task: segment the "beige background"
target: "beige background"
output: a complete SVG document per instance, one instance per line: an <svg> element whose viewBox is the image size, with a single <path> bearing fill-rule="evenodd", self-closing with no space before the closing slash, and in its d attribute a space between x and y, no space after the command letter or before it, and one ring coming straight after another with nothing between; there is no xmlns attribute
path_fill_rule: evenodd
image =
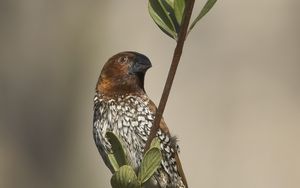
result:
<svg viewBox="0 0 300 188"><path fill-rule="evenodd" d="M0 165L0 188L30 188L34 187L51 188L100 188L109 187L110 174L100 158L92 139L92 103L95 83L104 62L115 53L126 50L135 50L146 54L152 61L153 67L148 73L146 79L146 89L150 97L158 104L175 43L158 29L148 15L146 1L135 0L129 1L97 1L93 0L79 1L61 0L57 1L43 0L0 0ZM224 1L220 0L209 14L195 28L187 40L182 59L165 114L166 120L173 133L179 137L181 148L181 158L191 188L298 188L300 184L300 26L300 0ZM205 0L196 1L195 10L199 10Z"/></svg>

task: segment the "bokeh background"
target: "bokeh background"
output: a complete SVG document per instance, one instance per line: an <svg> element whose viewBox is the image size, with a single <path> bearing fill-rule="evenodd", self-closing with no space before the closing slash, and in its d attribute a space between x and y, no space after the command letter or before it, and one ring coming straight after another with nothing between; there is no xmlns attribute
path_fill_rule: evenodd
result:
<svg viewBox="0 0 300 188"><path fill-rule="evenodd" d="M110 187L110 173L101 160L92 138L92 115L94 88L103 63L111 56L120 51L133 50L146 54L152 61L153 67L148 73L146 79L146 89L150 97L158 104L167 74L175 43L158 29L148 14L146 1L135 0L129 1L61 0L57 1L45 0L0 0L0 188L30 188L34 187L51 188L101 188ZM300 8L300 0L286 0L240 1L228 0L218 2L209 14L197 25L188 38L166 111L164 116L173 134L179 136L181 148L181 159L191 188L298 188L300 184ZM195 12L199 11L205 0L196 1Z"/></svg>

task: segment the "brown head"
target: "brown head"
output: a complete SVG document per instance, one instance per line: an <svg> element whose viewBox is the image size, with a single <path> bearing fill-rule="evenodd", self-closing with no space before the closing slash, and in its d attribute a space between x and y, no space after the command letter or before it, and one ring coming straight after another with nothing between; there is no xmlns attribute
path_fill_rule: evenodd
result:
<svg viewBox="0 0 300 188"><path fill-rule="evenodd" d="M152 66L150 61L145 55L135 52L122 52L115 55L108 60L104 66L99 77L96 88L96 91L105 95L114 95L123 94L144 92L144 79L146 71Z"/></svg>

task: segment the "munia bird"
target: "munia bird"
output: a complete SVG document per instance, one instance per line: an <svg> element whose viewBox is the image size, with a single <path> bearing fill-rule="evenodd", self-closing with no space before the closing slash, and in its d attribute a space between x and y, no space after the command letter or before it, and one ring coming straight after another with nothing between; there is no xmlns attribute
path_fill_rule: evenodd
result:
<svg viewBox="0 0 300 188"><path fill-rule="evenodd" d="M110 58L104 66L99 77L96 87L96 94L94 98L94 109L93 134L96 145L107 167L113 172L113 168L108 159L108 154L112 148L105 135L106 131L111 131L118 135L122 141L129 159L135 169L139 169L143 155L145 145L154 121L155 113L157 108L147 95L144 88L144 80L146 71L152 66L150 61L146 56L136 52L123 52L117 54ZM172 137L163 119L160 121L160 127L157 136L161 144L161 151L163 159L159 168L153 177L147 182L145 187L170 188L187 188L187 184L178 155L179 148L176 142L176 138Z"/></svg>

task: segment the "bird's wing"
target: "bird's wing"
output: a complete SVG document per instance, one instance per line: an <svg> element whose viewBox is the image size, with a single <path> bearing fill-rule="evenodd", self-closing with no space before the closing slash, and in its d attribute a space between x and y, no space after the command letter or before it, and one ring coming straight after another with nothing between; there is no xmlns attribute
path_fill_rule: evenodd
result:
<svg viewBox="0 0 300 188"><path fill-rule="evenodd" d="M175 158L178 172L180 176L181 177L183 182L186 187L187 188L188 188L187 183L183 169L181 163L178 153L178 148L177 148L178 146L176 142L176 138L172 140L176 143L172 143L173 146L175 150L174 155L173 157ZM160 128L163 132L167 134L172 138L172 137L165 122L163 118L162 119L160 123Z"/></svg>
<svg viewBox="0 0 300 188"><path fill-rule="evenodd" d="M172 145L175 152L172 154L176 161L177 170L179 174L180 178L181 176L182 181L186 188L188 188L187 182L185 176L180 160L179 156L178 155L178 146L176 142L176 137L172 137L168 128L164 120L164 118L162 118L159 127L160 125L160 130L171 138L171 145ZM155 113L157 110L157 108L153 101L149 100L149 108L155 115Z"/></svg>
<svg viewBox="0 0 300 188"><path fill-rule="evenodd" d="M100 125L101 118L100 105L100 100L98 95L96 94L94 98L94 107L93 126L93 135L95 143L102 158L105 163L105 164L110 170L113 174L114 170L113 167L108 157L108 151L106 151L110 148L109 143L106 142L101 133L102 129Z"/></svg>

